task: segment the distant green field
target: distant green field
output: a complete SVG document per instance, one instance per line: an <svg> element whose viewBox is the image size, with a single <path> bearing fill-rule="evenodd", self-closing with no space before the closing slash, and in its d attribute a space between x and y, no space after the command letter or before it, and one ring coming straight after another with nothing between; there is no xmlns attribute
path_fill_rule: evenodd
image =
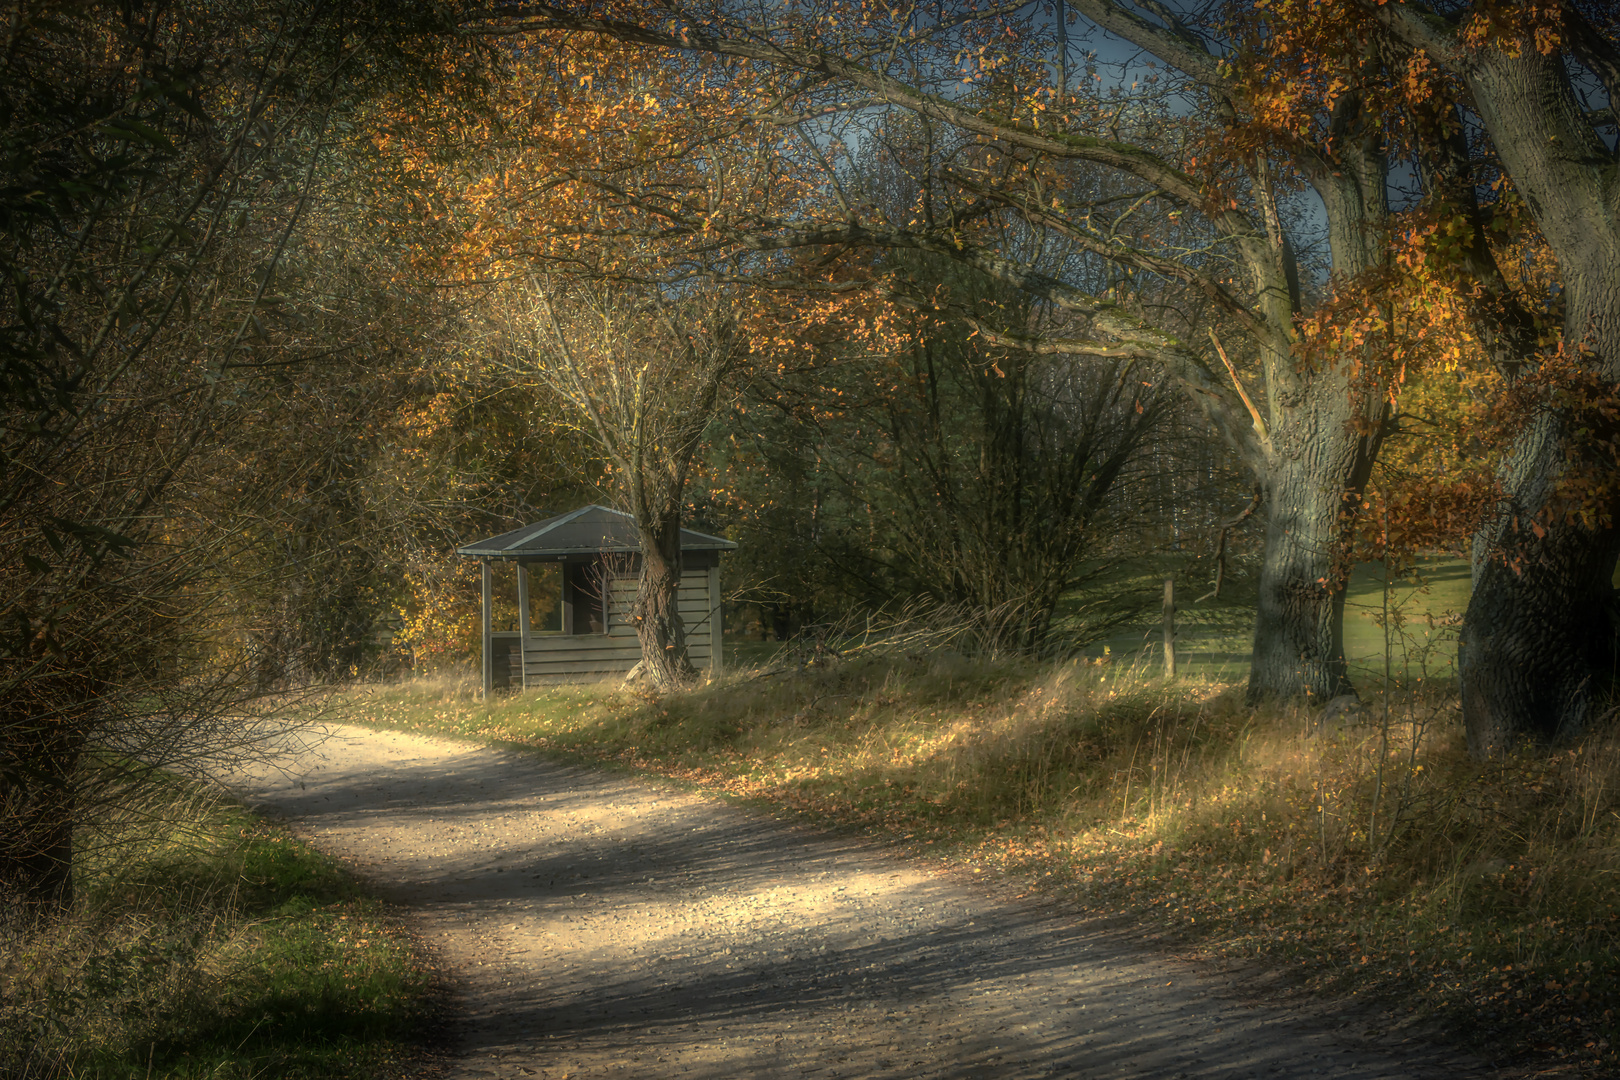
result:
<svg viewBox="0 0 1620 1080"><path fill-rule="evenodd" d="M1206 580L1190 580L1183 566L1165 559L1142 561L1123 572L1108 587L1115 598L1147 598L1148 612L1081 650L1084 657L1096 661L1106 655L1115 665L1137 665L1156 673L1163 663L1163 633L1158 599L1165 576L1176 577L1178 675L1224 681L1246 679L1252 651L1255 583L1236 573L1228 578L1219 599L1199 600L1211 590ZM1416 582L1408 577L1389 583L1390 669L1397 679L1432 678L1442 680L1454 677L1456 620L1466 606L1471 581L1468 561L1449 556L1420 560ZM1352 575L1345 610L1346 653L1358 683L1382 679L1385 661L1383 567L1376 564L1360 565ZM768 664L781 645L776 641L740 640L733 636L726 644L729 665Z"/></svg>
<svg viewBox="0 0 1620 1080"><path fill-rule="evenodd" d="M1471 582L1468 561L1449 556L1420 560L1416 581L1401 578L1390 583L1387 601L1391 613L1390 664L1394 677L1447 679L1454 676L1456 620L1466 606ZM1254 585L1240 582L1218 601L1193 602L1205 588L1189 588L1178 581L1177 647L1178 674L1222 680L1244 679L1252 652ZM1371 564L1358 567L1352 575L1345 609L1345 641L1347 657L1359 681L1382 678L1385 660L1383 566ZM1130 631L1118 633L1086 649L1088 657L1101 656L1105 646L1114 659L1155 666L1162 665L1162 623L1156 614Z"/></svg>
<svg viewBox="0 0 1620 1080"><path fill-rule="evenodd" d="M1390 668L1396 678L1412 679L1420 677L1443 680L1455 677L1457 622L1467 605L1472 575L1466 559L1436 558L1420 562L1417 582L1397 581L1390 584L1387 601L1393 616L1389 638ZM1350 666L1381 679L1384 671L1386 643L1382 621L1385 599L1382 566L1360 566L1352 576L1345 610L1345 646Z"/></svg>

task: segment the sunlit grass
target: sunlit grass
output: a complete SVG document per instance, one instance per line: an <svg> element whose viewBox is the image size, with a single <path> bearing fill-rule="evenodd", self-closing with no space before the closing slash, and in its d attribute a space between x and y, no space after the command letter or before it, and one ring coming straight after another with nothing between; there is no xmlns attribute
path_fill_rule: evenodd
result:
<svg viewBox="0 0 1620 1080"><path fill-rule="evenodd" d="M390 916L334 861L241 810L177 788L172 801L152 809L147 825L128 825L79 870L85 889L75 914L46 932L12 931L0 938L0 1076L86 1080L138 1077L278 1078L375 1077L395 1074L418 1047L431 980L413 943Z"/></svg>

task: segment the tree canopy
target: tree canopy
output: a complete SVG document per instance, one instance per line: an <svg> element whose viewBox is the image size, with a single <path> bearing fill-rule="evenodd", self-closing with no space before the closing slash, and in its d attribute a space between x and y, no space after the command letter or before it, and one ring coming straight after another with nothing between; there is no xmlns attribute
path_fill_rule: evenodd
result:
<svg viewBox="0 0 1620 1080"><path fill-rule="evenodd" d="M641 208L646 236L695 246L764 252L872 248L928 251L983 271L1052 306L1056 325L1020 344L1039 349L1140 356L1166 365L1251 468L1267 497L1268 552L1259 605L1251 692L1334 694L1343 688L1341 579L1331 554L1346 542L1408 374L1421 363L1447 365L1476 343L1503 382L1556 407L1526 408L1491 497L1476 496L1476 598L1465 634L1466 713L1480 751L1579 727L1589 713L1594 640L1607 641L1608 583L1616 555L1606 457L1586 466L1576 433L1600 430L1605 390L1615 383L1605 287L1613 264L1615 19L1606 6L1328 2L1184 6L1081 0L1061 5L859 6L829 1L774 8L618 2L498 6L464 23L466 33L610 40L690 63L712 56L710 83L734 87L727 137L799 133L794 175L819 176L820 195L742 215L669 187L614 186L621 205ZM905 210L850 185L849 155L902 127L900 116L926 133ZM1073 53L1085 38L1121 38L1146 54L1131 83L1098 78L1096 52ZM1213 350L1163 303L1170 294L1207 303ZM1312 214L1290 213L1313 193L1325 230L1325 280L1309 277ZM1112 178L1101 190L1074 182L1077 167ZM1226 354L1218 340L1236 334L1244 345Z"/></svg>

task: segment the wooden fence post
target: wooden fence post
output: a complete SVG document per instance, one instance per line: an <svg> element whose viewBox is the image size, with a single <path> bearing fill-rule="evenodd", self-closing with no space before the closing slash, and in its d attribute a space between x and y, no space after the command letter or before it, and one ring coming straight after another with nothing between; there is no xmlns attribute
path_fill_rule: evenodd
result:
<svg viewBox="0 0 1620 1080"><path fill-rule="evenodd" d="M1163 625L1165 672L1167 678L1174 678L1176 674L1175 627L1175 594L1173 576L1164 579L1163 606Z"/></svg>

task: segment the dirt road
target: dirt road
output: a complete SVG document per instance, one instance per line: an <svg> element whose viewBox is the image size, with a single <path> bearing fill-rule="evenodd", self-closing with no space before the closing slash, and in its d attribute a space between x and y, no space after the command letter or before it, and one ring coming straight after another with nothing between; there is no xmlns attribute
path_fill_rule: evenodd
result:
<svg viewBox="0 0 1620 1080"><path fill-rule="evenodd" d="M807 831L672 788L552 764L534 757L470 744L335 727L325 740L231 781L251 804L292 819L301 834L348 861L388 899L408 907L462 986L455 1077L895 1078L1393 1078L1485 1075L1478 1065L1418 1040L1404 1045L1358 1039L1354 1023L1324 1019L1321 1011L1247 1001L1228 978L1148 952L1073 913L1026 906L886 855L860 840Z"/></svg>

